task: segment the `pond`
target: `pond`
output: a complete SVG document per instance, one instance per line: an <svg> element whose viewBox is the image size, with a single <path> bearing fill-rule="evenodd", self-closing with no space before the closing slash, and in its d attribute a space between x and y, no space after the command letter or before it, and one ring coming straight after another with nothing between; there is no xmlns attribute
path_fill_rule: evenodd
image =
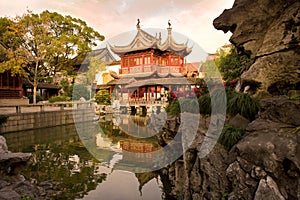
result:
<svg viewBox="0 0 300 200"><path fill-rule="evenodd" d="M160 147L153 137L145 137L154 134L147 130L148 117L140 118L132 118L139 127L137 130L124 120L132 117L128 116L116 125L115 117L107 117L97 122L92 122L83 125L85 130L88 130L84 136L77 133L79 128L74 125L62 126L19 132L5 134L9 150L15 152L31 152L33 156L29 165L22 174L27 178L33 180L40 184L44 184L48 182L53 182L59 184L52 190L59 190L56 194L56 198L61 199L148 199L168 199L169 184L163 180L161 171L150 171L143 173L139 173L132 171L133 165L132 158L127 156L125 152L133 152L134 157L151 164L152 155L151 152ZM136 134L144 136L137 139L133 136ZM86 148L87 142L91 143L92 148ZM132 135L126 134L125 131L131 131ZM149 167L141 164L140 168ZM92 140L86 140L86 138L92 138Z"/></svg>

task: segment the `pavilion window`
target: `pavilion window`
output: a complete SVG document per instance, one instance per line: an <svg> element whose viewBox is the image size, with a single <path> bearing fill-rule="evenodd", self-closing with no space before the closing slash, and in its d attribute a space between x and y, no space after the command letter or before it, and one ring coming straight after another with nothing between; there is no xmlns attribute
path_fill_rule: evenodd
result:
<svg viewBox="0 0 300 200"><path fill-rule="evenodd" d="M146 56L145 58L144 56L144 60L145 64L150 64L150 56Z"/></svg>
<svg viewBox="0 0 300 200"><path fill-rule="evenodd" d="M124 61L124 67L128 67L128 58L125 58Z"/></svg>
<svg viewBox="0 0 300 200"><path fill-rule="evenodd" d="M129 60L129 64L130 66L134 66L135 63L133 58L130 58Z"/></svg>

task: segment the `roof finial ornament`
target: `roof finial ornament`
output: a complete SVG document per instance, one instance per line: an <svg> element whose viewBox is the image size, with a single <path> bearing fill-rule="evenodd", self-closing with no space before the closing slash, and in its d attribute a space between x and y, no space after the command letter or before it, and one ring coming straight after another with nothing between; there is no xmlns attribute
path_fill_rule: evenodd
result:
<svg viewBox="0 0 300 200"><path fill-rule="evenodd" d="M168 21L168 25L170 29L171 28L171 24L169 19Z"/></svg>
<svg viewBox="0 0 300 200"><path fill-rule="evenodd" d="M140 19L138 17L136 26L139 30L140 28Z"/></svg>

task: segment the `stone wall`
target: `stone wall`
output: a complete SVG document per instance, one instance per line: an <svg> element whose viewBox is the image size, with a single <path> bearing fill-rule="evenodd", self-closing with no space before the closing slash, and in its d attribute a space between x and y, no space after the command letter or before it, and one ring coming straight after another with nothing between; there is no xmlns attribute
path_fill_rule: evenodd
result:
<svg viewBox="0 0 300 200"><path fill-rule="evenodd" d="M91 108L81 108L83 109L66 110L54 111L40 112L28 113L8 114L9 117L6 123L0 125L0 133L19 131L49 127L57 126L62 125L73 124L75 120L76 124L77 123L89 121L93 121L93 118L95 118L95 111Z"/></svg>

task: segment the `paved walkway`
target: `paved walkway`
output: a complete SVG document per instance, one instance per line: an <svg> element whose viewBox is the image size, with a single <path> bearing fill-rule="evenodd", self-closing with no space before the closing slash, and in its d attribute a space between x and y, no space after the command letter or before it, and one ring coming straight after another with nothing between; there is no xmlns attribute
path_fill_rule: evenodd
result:
<svg viewBox="0 0 300 200"><path fill-rule="evenodd" d="M16 112L16 107L0 107L0 115L11 114L15 114ZM40 112L40 110L41 110L39 106L35 107L21 107L21 113L25 113ZM49 106L44 106L44 111L58 111L62 108L59 107ZM73 108L71 107L64 107L64 110L70 110Z"/></svg>

